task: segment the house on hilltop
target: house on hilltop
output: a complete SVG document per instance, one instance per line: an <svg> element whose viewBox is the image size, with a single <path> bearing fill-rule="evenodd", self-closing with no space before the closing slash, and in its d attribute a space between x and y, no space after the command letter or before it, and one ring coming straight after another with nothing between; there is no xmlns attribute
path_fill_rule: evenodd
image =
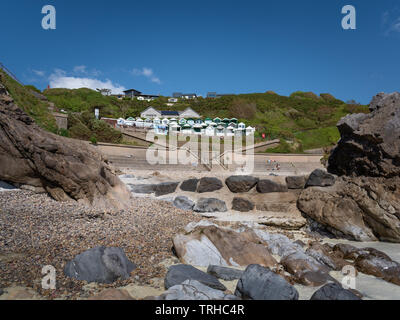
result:
<svg viewBox="0 0 400 320"><path fill-rule="evenodd" d="M141 118L146 118L150 119L159 118L201 118L201 116L191 108L187 108L186 110L182 111L164 111L156 110L156 109L152 107L148 107L148 108L144 110L141 114Z"/></svg>

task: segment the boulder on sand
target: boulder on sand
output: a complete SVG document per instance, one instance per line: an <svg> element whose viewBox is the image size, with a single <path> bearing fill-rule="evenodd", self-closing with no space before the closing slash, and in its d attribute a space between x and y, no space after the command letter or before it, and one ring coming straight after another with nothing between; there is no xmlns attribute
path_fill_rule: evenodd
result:
<svg viewBox="0 0 400 320"><path fill-rule="evenodd" d="M273 181L268 179L261 179L263 180L259 180L257 184L257 191L260 193L264 193L283 192L287 192L288 190L287 186Z"/></svg>
<svg viewBox="0 0 400 320"><path fill-rule="evenodd" d="M24 185L44 188L55 200L62 201L70 199L78 200L101 207L123 208L127 207L131 196L128 190L102 156L94 148L83 142L59 136L41 129L29 116L16 105L4 86L0 82L0 179L17 186Z"/></svg>
<svg viewBox="0 0 400 320"><path fill-rule="evenodd" d="M221 200L214 198L200 198L195 205L193 209L194 211L199 212L226 212L227 208L225 202Z"/></svg>
<svg viewBox="0 0 400 320"><path fill-rule="evenodd" d="M243 272L242 270L226 267L220 266L210 265L207 270L207 274L208 273L218 278L228 281L230 281L238 279L242 276Z"/></svg>
<svg viewBox="0 0 400 320"><path fill-rule="evenodd" d="M253 210L255 206L256 205L252 202L250 200L239 197L234 197L232 203L232 209L238 211L243 212L247 212Z"/></svg>
<svg viewBox="0 0 400 320"><path fill-rule="evenodd" d="M242 193L250 191L257 183L259 180L258 178L251 176L241 175L237 175L239 176L231 176L226 179L225 182L231 192L236 193Z"/></svg>
<svg viewBox="0 0 400 320"><path fill-rule="evenodd" d="M190 179L183 181L180 187L181 190L184 191L192 192L196 192L199 179L193 178L194 179Z"/></svg>
<svg viewBox="0 0 400 320"><path fill-rule="evenodd" d="M238 300L239 298L233 295L229 295L220 290L214 289L196 280L186 280L180 284L171 287L165 292L161 295L157 297L153 297L154 300Z"/></svg>
<svg viewBox="0 0 400 320"><path fill-rule="evenodd" d="M285 178L288 189L303 189L305 185L306 181L304 176L288 176Z"/></svg>
<svg viewBox="0 0 400 320"><path fill-rule="evenodd" d="M185 210L192 210L195 204L194 202L187 197L185 196L179 196L175 198L173 202L174 206L180 209Z"/></svg>
<svg viewBox="0 0 400 320"><path fill-rule="evenodd" d="M165 277L164 282L165 289L169 289L171 287L182 284L185 280L195 280L209 287L219 290L225 291L226 287L214 276L197 269L190 265L180 264L178 265L174 265L170 267Z"/></svg>
<svg viewBox="0 0 400 320"><path fill-rule="evenodd" d="M235 295L243 299L264 300L298 300L299 295L296 289L282 277L276 274L267 268L261 267L263 266L253 264L247 267L239 281L236 288Z"/></svg>
<svg viewBox="0 0 400 320"><path fill-rule="evenodd" d="M214 177L203 177L202 179L201 177L197 190L198 193L212 192L215 191L220 190L223 186L222 182L218 179Z"/></svg>
<svg viewBox="0 0 400 320"><path fill-rule="evenodd" d="M84 252L78 255L72 260L67 263L64 269L64 274L69 277L79 280L84 280L88 282L111 283L120 278L125 280L129 278L130 274L136 267L131 261L129 261L122 249L113 247L95 247Z"/></svg>
<svg viewBox="0 0 400 320"><path fill-rule="evenodd" d="M334 185L335 181L335 177L331 174L330 174L325 171L320 169L317 169L312 172L307 180L305 187L317 186L321 187L325 187Z"/></svg>
<svg viewBox="0 0 400 320"><path fill-rule="evenodd" d="M361 300L359 297L349 290L344 289L342 286L336 283L329 283L317 290L312 296L310 300Z"/></svg>

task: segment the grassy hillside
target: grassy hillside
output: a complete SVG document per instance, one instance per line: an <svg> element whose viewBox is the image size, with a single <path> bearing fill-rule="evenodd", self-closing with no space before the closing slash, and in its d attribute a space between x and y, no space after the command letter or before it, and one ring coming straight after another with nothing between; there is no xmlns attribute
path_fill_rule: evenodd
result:
<svg viewBox="0 0 400 320"><path fill-rule="evenodd" d="M38 125L43 128L54 133L58 132L55 120L48 108L49 107L47 103L38 99L32 92L30 87L25 87L21 85L10 77L0 68L0 82L5 86L17 105L33 118Z"/></svg>
<svg viewBox="0 0 400 320"><path fill-rule="evenodd" d="M172 107L166 105L168 97L161 97L151 102L126 99L120 100L114 97L106 97L95 91L88 89L69 90L65 89L47 89L44 93L50 101L54 102L58 108L73 112L88 112L92 114L95 107L100 108L100 115L104 117L137 117L146 107L151 106L161 110L183 110L189 106L205 117L235 117L244 122L257 128L256 140L261 140L261 134L265 133L268 138L282 138L282 146L276 150L280 152L301 152L307 149L324 147L335 144L340 137L336 125L339 119L349 113L368 112L368 107L353 103L348 104L328 94L317 95L311 92L294 92L289 97L279 95L273 92L246 94L227 96L216 99L199 98L191 101L181 100Z"/></svg>

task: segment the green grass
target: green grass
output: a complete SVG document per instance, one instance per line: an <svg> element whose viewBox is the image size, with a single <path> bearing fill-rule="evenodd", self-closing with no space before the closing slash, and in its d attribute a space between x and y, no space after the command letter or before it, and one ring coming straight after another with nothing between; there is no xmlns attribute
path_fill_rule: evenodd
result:
<svg viewBox="0 0 400 320"><path fill-rule="evenodd" d="M255 142L260 142L262 133L266 134L267 138L289 140L293 143L284 143L279 147L272 150L283 152L298 152L309 149L326 147L335 144L340 137L336 125L340 118L350 113L368 112L367 106L352 104L347 104L328 93L317 95L311 92L295 92L289 96L282 96L272 92L245 94L226 96L216 99L199 98L195 100L181 100L173 106L166 106L168 97L161 97L151 102L126 99L119 100L114 97L102 96L99 92L88 89L48 89L42 93L60 109L73 113L79 121L73 119L68 132L68 136L88 140L93 136L99 141L110 142L122 141L120 136L111 130L107 130L104 125L93 121L94 108L100 108L100 117L124 118L138 117L145 108L152 106L160 110L175 110L180 111L190 107L196 111L204 117L216 118L235 117L249 125L256 127ZM36 112L36 119L43 123L40 113ZM108 132L103 134L104 129Z"/></svg>
<svg viewBox="0 0 400 320"><path fill-rule="evenodd" d="M18 106L25 111L28 115L32 117L38 125L46 130L56 133L58 132L57 126L54 118L48 108L48 104L36 98L32 93L29 86L27 87L22 86L17 82L10 77L0 68L0 81L6 88Z"/></svg>

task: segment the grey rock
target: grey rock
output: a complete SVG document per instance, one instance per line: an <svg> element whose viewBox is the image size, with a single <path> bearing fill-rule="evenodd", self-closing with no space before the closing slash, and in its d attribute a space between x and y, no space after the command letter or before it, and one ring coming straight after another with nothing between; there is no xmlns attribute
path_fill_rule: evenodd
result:
<svg viewBox="0 0 400 320"><path fill-rule="evenodd" d="M128 186L131 192L135 193L146 194L150 194L155 192L154 187L155 189L155 185L153 184L135 184L137 185L132 184L128 184Z"/></svg>
<svg viewBox="0 0 400 320"><path fill-rule="evenodd" d="M288 189L303 189L305 185L306 181L304 176L288 176L284 179L286 179L286 182Z"/></svg>
<svg viewBox="0 0 400 320"><path fill-rule="evenodd" d="M192 192L196 192L199 179L193 178L195 179L190 179L183 181L180 187L181 190L184 191Z"/></svg>
<svg viewBox="0 0 400 320"><path fill-rule="evenodd" d="M237 269L227 267L212 265L210 265L207 270L207 274L208 273L218 278L228 281L237 280L235 279L240 279L243 274L244 271Z"/></svg>
<svg viewBox="0 0 400 320"><path fill-rule="evenodd" d="M0 290L0 296L4 294L4 291L1 287Z"/></svg>
<svg viewBox="0 0 400 320"><path fill-rule="evenodd" d="M175 198L173 202L174 206L180 209L185 210L192 210L195 204L194 202L185 196L179 196Z"/></svg>
<svg viewBox="0 0 400 320"><path fill-rule="evenodd" d="M200 198L197 202L193 209L194 211L199 212L226 212L227 208L225 202L221 200L214 198Z"/></svg>
<svg viewBox="0 0 400 320"><path fill-rule="evenodd" d="M200 179L200 182L198 186L197 191L199 193L211 192L215 191L220 190L223 186L222 182L218 179L213 177L204 177Z"/></svg>
<svg viewBox="0 0 400 320"><path fill-rule="evenodd" d="M259 180L258 178L251 176L241 175L237 175L239 176L231 176L226 179L225 182L231 192L236 193L242 193L250 191L257 183Z"/></svg>
<svg viewBox="0 0 400 320"><path fill-rule="evenodd" d="M361 300L359 297L349 290L344 289L343 287L336 283L330 283L325 285L316 291L312 296L310 300Z"/></svg>
<svg viewBox="0 0 400 320"><path fill-rule="evenodd" d="M255 206L255 204L249 200L242 198L238 197L234 197L232 203L232 209L235 210L242 212L247 212L253 210Z"/></svg>
<svg viewBox="0 0 400 320"><path fill-rule="evenodd" d="M225 291L226 287L221 283L220 283L216 277L197 269L190 265L181 264L177 265L174 265L170 267L165 278L164 283L165 288L168 289L176 285L180 285L187 280L196 280L205 285L214 289Z"/></svg>
<svg viewBox="0 0 400 320"><path fill-rule="evenodd" d="M287 186L275 182L271 180L265 179L261 179L257 184L257 191L260 193L264 193L283 192L287 192L288 190Z"/></svg>
<svg viewBox="0 0 400 320"><path fill-rule="evenodd" d="M325 171L320 169L315 169L310 175L306 183L306 188L309 187L313 186L324 187L331 186L335 184L335 177L331 174Z"/></svg>
<svg viewBox="0 0 400 320"><path fill-rule="evenodd" d="M255 264L248 266L238 282L235 295L243 299L264 300L298 300L299 295L296 289L282 277L276 274L269 269Z"/></svg>
<svg viewBox="0 0 400 320"><path fill-rule="evenodd" d="M160 196L168 194L175 192L176 189L179 183L177 182L163 182L165 183L161 183L154 186L155 196Z"/></svg>
<svg viewBox="0 0 400 320"><path fill-rule="evenodd" d="M395 92L390 94L383 93L379 93L375 96L372 99L369 106L370 111L373 112L385 107L393 108L394 107L398 107L400 104L400 94L399 92Z"/></svg>
<svg viewBox="0 0 400 320"><path fill-rule="evenodd" d="M155 300L239 300L239 298L233 295L226 295L223 291L212 288L203 284L198 281L194 280L185 280L182 284L173 286L168 289L168 290L158 297L155 298Z"/></svg>
<svg viewBox="0 0 400 320"><path fill-rule="evenodd" d="M137 267L130 261L129 261L122 249L113 247L95 247L84 252L78 255L71 261L67 263L64 269L64 274L68 277L74 278L78 280L84 280L88 282L108 283L112 283L120 278L124 279L128 279L131 272Z"/></svg>

